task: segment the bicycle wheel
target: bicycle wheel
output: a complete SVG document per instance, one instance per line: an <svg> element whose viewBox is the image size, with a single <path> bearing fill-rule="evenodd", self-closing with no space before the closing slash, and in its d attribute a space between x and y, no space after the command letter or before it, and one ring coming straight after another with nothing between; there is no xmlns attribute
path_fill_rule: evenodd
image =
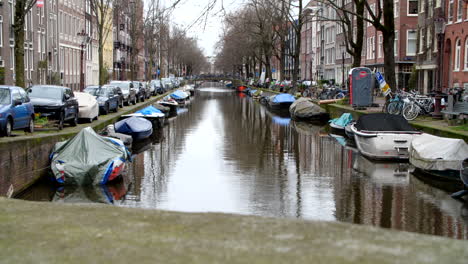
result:
<svg viewBox="0 0 468 264"><path fill-rule="evenodd" d="M387 107L387 110L386 108L387 113L395 115L399 115L401 111L400 112L401 108L399 102L395 102L397 101L393 102L390 102Z"/></svg>
<svg viewBox="0 0 468 264"><path fill-rule="evenodd" d="M418 106L414 104L408 104L404 106L402 110L402 114L405 119L409 121L416 119L419 114L420 110L419 106Z"/></svg>

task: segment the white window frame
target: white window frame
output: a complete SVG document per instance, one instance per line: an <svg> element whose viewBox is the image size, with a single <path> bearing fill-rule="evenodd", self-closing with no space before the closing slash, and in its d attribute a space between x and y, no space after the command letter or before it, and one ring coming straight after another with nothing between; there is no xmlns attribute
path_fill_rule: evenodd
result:
<svg viewBox="0 0 468 264"><path fill-rule="evenodd" d="M419 33L419 54L423 54L424 52L424 34L425 30L424 28L420 28Z"/></svg>
<svg viewBox="0 0 468 264"><path fill-rule="evenodd" d="M464 71L468 71L468 36L465 41L465 45L464 58Z"/></svg>
<svg viewBox="0 0 468 264"><path fill-rule="evenodd" d="M413 29L408 29L406 33L407 33L406 40L407 43L406 44L407 49L406 52L406 56L415 56L417 52L417 31ZM415 38L412 38L413 41L414 39L415 45L415 49L414 53L409 53L408 48L409 50L409 40L410 42L409 35L410 33L414 33Z"/></svg>
<svg viewBox="0 0 468 264"><path fill-rule="evenodd" d="M453 72L458 71L460 70L461 48L461 40L459 37L455 42L455 50L454 63Z"/></svg>
<svg viewBox="0 0 468 264"><path fill-rule="evenodd" d="M379 35L378 38L378 58L382 58L383 56L383 35Z"/></svg>
<svg viewBox="0 0 468 264"><path fill-rule="evenodd" d="M415 1L417 2L416 5L418 8L419 4L417 0L408 0L407 3L407 16L418 16L418 11L417 9L415 14L413 14L409 13L409 6L410 2L414 2Z"/></svg>
<svg viewBox="0 0 468 264"><path fill-rule="evenodd" d="M399 39L398 37L399 31L395 30L394 48L394 55L397 56L399 55L398 50L399 45L397 44L399 44L398 39Z"/></svg>
<svg viewBox="0 0 468 264"><path fill-rule="evenodd" d="M3 40L4 42L3 33L3 17L4 16L0 15L0 47L3 47Z"/></svg>
<svg viewBox="0 0 468 264"><path fill-rule="evenodd" d="M449 0L448 9L447 15L448 13L447 20L447 24L449 24L453 23L454 17L453 13L454 9L454 0Z"/></svg>
<svg viewBox="0 0 468 264"><path fill-rule="evenodd" d="M463 2L462 0L458 0L457 3L457 20L455 21L460 22L462 21L463 11L462 13L463 9Z"/></svg>

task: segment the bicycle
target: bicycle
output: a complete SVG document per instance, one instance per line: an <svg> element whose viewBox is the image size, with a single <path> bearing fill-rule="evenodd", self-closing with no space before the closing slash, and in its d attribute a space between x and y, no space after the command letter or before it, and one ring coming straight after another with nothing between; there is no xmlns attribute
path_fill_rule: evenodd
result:
<svg viewBox="0 0 468 264"><path fill-rule="evenodd" d="M432 112L434 108L434 104L432 99L431 97L414 95L416 96L410 97L408 97L408 98L410 102L405 105L402 110L402 114L405 119L409 121L411 121L415 119L421 114L428 114Z"/></svg>

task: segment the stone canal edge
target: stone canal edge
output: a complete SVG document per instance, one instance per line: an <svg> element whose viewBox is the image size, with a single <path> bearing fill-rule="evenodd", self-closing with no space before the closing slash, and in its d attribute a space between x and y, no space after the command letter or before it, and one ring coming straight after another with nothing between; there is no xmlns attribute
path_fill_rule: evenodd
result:
<svg viewBox="0 0 468 264"><path fill-rule="evenodd" d="M0 260L4 263L185 263L341 263L465 263L468 256L467 242L445 238L344 223L313 221L211 213L183 213L108 206L104 205L66 204L31 202L0 198L0 249Z"/></svg>

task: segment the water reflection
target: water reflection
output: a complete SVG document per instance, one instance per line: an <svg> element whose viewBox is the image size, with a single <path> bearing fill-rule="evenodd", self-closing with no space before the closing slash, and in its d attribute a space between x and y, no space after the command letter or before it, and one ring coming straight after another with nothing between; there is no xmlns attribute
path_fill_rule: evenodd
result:
<svg viewBox="0 0 468 264"><path fill-rule="evenodd" d="M377 226L464 239L468 238L466 208L459 202L451 199L447 192L435 188L410 174L411 169L407 164L389 163L374 163L359 155L354 148L341 145L320 126L288 120L276 122L276 115L249 98L244 98L228 89L210 88L198 90L193 100L177 118L171 120L156 139L142 144L141 153L135 155L127 175L132 184L127 187L127 193L117 204L125 206L195 212L205 212L209 211L283 217L339 221Z"/></svg>

